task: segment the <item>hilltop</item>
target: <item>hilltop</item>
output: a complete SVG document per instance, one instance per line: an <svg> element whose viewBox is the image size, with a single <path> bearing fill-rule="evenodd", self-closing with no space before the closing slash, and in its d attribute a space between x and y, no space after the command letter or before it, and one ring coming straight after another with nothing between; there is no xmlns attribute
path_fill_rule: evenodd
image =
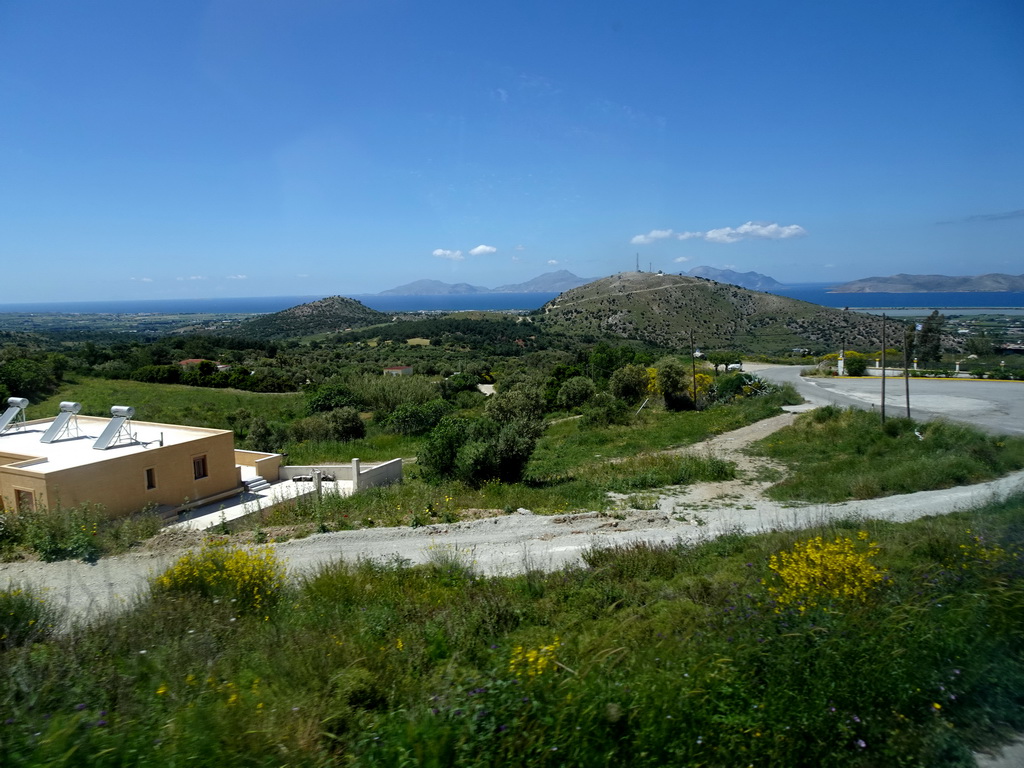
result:
<svg viewBox="0 0 1024 768"><path fill-rule="evenodd" d="M831 291L838 293L864 293L869 292L892 293L943 292L1011 292L1024 291L1024 275L1014 275L997 273L975 276L957 276L900 274L884 277L872 277L853 281L836 286Z"/></svg>
<svg viewBox="0 0 1024 768"><path fill-rule="evenodd" d="M567 333L598 335L608 333L661 345L688 348L691 330L698 348L722 348L778 352L800 347L820 352L846 347L853 349L878 349L881 345L882 321L880 317L825 307L785 297L750 290L696 277L627 271L563 293L536 312L536 323ZM891 332L898 333L894 323Z"/></svg>
<svg viewBox="0 0 1024 768"><path fill-rule="evenodd" d="M362 327L387 322L390 316L370 308L356 300L339 296L332 296L246 321L230 329L230 333L245 336L256 336L267 339L295 337Z"/></svg>

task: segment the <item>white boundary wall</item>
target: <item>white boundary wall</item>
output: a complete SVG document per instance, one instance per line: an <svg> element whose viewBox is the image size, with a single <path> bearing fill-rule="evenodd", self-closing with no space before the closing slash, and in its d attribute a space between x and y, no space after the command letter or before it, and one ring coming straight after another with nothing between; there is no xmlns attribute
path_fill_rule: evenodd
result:
<svg viewBox="0 0 1024 768"><path fill-rule="evenodd" d="M281 466L279 472L280 480L292 480L295 476L311 476L314 470L318 470L325 475L332 475L336 481L347 481L352 483L353 492L368 488L402 482L403 468L401 458L378 464L362 467L359 459L355 458L348 464L324 464L313 466Z"/></svg>

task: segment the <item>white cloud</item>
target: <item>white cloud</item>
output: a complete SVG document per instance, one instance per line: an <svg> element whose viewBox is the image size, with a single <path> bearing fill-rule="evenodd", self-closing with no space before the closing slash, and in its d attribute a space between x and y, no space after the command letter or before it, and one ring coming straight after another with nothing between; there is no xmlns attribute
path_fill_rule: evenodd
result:
<svg viewBox="0 0 1024 768"><path fill-rule="evenodd" d="M153 282L153 279L149 277L143 277L139 278L134 277L130 278L132 281L145 282L149 283Z"/></svg>
<svg viewBox="0 0 1024 768"><path fill-rule="evenodd" d="M668 229L663 230L653 230L648 233L634 236L631 240L631 244L648 244L672 236L674 230Z"/></svg>
<svg viewBox="0 0 1024 768"><path fill-rule="evenodd" d="M228 275L226 279L235 280L243 280L247 279L247 275L243 274L238 274L234 275Z"/></svg>
<svg viewBox="0 0 1024 768"><path fill-rule="evenodd" d="M547 261L547 264L553 266L559 264L559 260L557 260L552 259Z"/></svg>
<svg viewBox="0 0 1024 768"><path fill-rule="evenodd" d="M515 246L515 250L517 251L521 251L525 250L525 246L521 244Z"/></svg>
<svg viewBox="0 0 1024 768"><path fill-rule="evenodd" d="M301 278L308 278L310 275L307 273L300 273L296 275L296 277Z"/></svg>
<svg viewBox="0 0 1024 768"><path fill-rule="evenodd" d="M806 230L801 226L796 224L783 226L776 223L765 223L749 221L737 227L727 227L717 228L706 231L688 231L677 233L670 229L652 231L648 233L634 236L631 240L631 244L644 245L671 237L683 241L693 239L703 239L708 242L728 244L747 239L786 239L806 235Z"/></svg>
<svg viewBox="0 0 1024 768"><path fill-rule="evenodd" d="M177 277L176 279L179 281L188 281L205 280L206 278L205 276L194 275L186 277Z"/></svg>
<svg viewBox="0 0 1024 768"><path fill-rule="evenodd" d="M458 261L465 260L461 250L457 250L439 249L441 248L433 250L432 255L435 257L449 260Z"/></svg>
<svg viewBox="0 0 1024 768"><path fill-rule="evenodd" d="M476 256L496 253L498 249L496 247L482 244L475 247L469 251L469 255Z"/></svg>
<svg viewBox="0 0 1024 768"><path fill-rule="evenodd" d="M737 234L735 229L729 227L715 229L709 230L705 235L705 240L718 243L733 243L743 239L742 237Z"/></svg>
<svg viewBox="0 0 1024 768"><path fill-rule="evenodd" d="M684 263L689 261L690 259L687 257L683 256L679 256L674 259L675 264L676 263Z"/></svg>
<svg viewBox="0 0 1024 768"><path fill-rule="evenodd" d="M797 224L782 226L776 223L757 223L750 221L736 228L729 227L711 230L706 233L705 239L711 242L731 243L750 238L777 239L785 239L805 235L807 230Z"/></svg>

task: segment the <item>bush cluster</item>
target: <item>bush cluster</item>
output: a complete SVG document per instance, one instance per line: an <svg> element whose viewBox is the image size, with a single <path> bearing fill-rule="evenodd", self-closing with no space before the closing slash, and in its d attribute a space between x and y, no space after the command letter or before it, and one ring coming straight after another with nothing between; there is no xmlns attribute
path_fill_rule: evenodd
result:
<svg viewBox="0 0 1024 768"><path fill-rule="evenodd" d="M207 542L199 551L187 553L166 571L153 580L154 592L177 596L189 596L234 602L238 610L259 613L275 603L285 582L285 569L270 547L247 549L230 545L224 540L213 539Z"/></svg>

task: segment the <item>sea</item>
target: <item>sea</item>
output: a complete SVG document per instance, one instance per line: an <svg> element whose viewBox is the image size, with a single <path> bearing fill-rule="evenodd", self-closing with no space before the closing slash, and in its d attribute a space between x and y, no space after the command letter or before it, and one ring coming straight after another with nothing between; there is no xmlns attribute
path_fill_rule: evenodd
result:
<svg viewBox="0 0 1024 768"><path fill-rule="evenodd" d="M802 284L785 286L769 292L825 306L876 313L917 314L934 309L956 314L981 313L987 311L1003 314L1024 314L1024 292L874 293L831 293L829 284ZM10 303L0 304L0 313L81 314L253 314L271 313L324 298L319 295L293 296L54 302ZM445 295L372 295L354 294L350 296L373 309L384 312L519 311L533 311L556 297L558 293L492 293Z"/></svg>

